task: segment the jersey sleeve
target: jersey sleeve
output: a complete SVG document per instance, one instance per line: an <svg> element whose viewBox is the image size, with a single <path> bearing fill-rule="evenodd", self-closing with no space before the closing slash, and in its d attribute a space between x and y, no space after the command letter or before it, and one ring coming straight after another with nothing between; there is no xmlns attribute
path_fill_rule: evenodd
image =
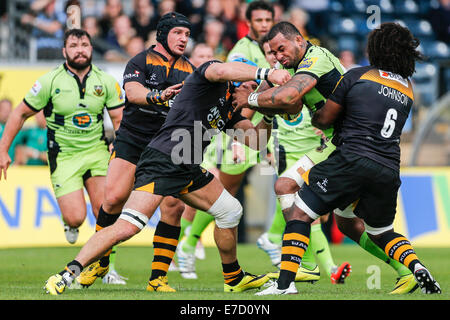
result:
<svg viewBox="0 0 450 320"><path fill-rule="evenodd" d="M125 101L124 100L124 96L121 88L119 84L112 76L108 75L107 74L106 80L107 78L107 92L108 94L106 98L106 102L105 104L106 108L110 110L118 108L123 106Z"/></svg>
<svg viewBox="0 0 450 320"><path fill-rule="evenodd" d="M51 96L51 77L52 79L51 73L47 73L36 80L29 92L25 96L23 101L28 107L37 112L43 109L49 103Z"/></svg>
<svg viewBox="0 0 450 320"><path fill-rule="evenodd" d="M137 82L145 86L146 84L145 79L146 81L146 58L145 51L132 58L127 64L124 71L123 78L123 85L129 82Z"/></svg>
<svg viewBox="0 0 450 320"><path fill-rule="evenodd" d="M329 72L333 67L330 66L331 62L327 56L318 53L314 54L302 60L299 65L296 71L296 74L306 74L311 76L318 80L325 74Z"/></svg>

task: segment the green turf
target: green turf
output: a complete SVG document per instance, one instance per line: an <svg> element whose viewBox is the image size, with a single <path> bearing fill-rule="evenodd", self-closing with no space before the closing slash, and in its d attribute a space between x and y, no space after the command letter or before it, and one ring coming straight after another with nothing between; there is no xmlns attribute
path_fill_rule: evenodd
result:
<svg viewBox="0 0 450 320"><path fill-rule="evenodd" d="M443 294L439 295L424 295L418 290L411 295L393 296L386 294L393 288L397 274L387 265L377 260L355 245L331 246L336 264L345 261L351 262L353 272L343 285L332 285L324 272L320 280L314 284L298 283L297 287L300 294L277 297L257 297L254 290L242 293L224 293L220 260L216 248L206 248L207 260L197 260L197 272L199 280L185 280L176 272L169 272L169 282L178 292L169 294L146 292L145 288L149 276L153 248L119 246L116 261L116 266L120 274L129 278L126 285L106 285L98 281L89 289L77 290L68 290L61 296L46 295L42 288L46 279L53 274L58 272L79 252L79 247L65 248L28 248L0 250L0 300L41 300L45 299L78 300L144 300L149 299L156 300L271 300L275 299L296 300L302 299L311 300L360 300L407 299L450 300L450 248L416 248L416 252L440 284ZM239 245L238 251L239 261L243 269L251 273L258 274L274 270L265 254L254 245ZM372 273L367 273L371 266L378 266L381 273L379 289L369 289L367 283Z"/></svg>

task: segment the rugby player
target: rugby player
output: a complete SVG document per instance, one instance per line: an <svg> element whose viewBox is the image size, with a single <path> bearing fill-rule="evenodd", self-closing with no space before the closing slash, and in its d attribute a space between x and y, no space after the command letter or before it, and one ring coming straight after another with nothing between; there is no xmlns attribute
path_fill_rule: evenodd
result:
<svg viewBox="0 0 450 320"><path fill-rule="evenodd" d="M334 210L336 220L341 231L355 241L365 250L374 256L388 263L398 274L397 282L390 294L403 294L413 292L418 286L411 271L402 264L393 259L389 258L369 237L365 230L362 220L355 216L351 206L341 210L338 209ZM285 212L292 205L295 198L295 194L300 188L304 182L302 174L316 164L326 159L335 148L331 141L328 141L323 148L314 149L309 152L294 165L283 174L278 180L275 187L280 199L285 202L283 206ZM278 55L279 59L288 56L291 60L295 58L295 49L290 48L296 42L282 41L283 45L279 47L279 43L275 42L274 52L278 48L283 49L284 53ZM343 264L337 274L332 275L332 281L341 282L347 273L342 270ZM309 259L308 254L309 250L307 250L304 256L308 263ZM311 236L316 229L313 225ZM242 96L241 98L247 97L248 93ZM239 97L239 92L234 96Z"/></svg>
<svg viewBox="0 0 450 320"><path fill-rule="evenodd" d="M97 231L114 223L118 218L124 205L132 190L135 178L136 166L142 152L146 146L165 121L168 112L185 79L195 69L183 54L189 41L191 25L188 19L183 15L172 11L162 16L157 25L157 44L133 57L127 64L123 77L126 100L122 121L114 142L106 180L105 196L100 210L96 228ZM161 204L161 218L156 228L153 244L155 249L151 280L165 279L174 251L160 249L179 237L179 222L177 218L184 210L184 203L170 196L164 199ZM86 287L92 285L97 278L106 276L109 269L111 252L107 252L100 260L96 261L83 272L77 280L82 285ZM169 265L163 262L169 260Z"/></svg>
<svg viewBox="0 0 450 320"><path fill-rule="evenodd" d="M185 81L184 86L169 112L166 121L143 152L136 169L136 179L134 188L119 217L114 224L95 233L76 256L61 272L50 277L45 284L46 291L52 295L61 294L80 273L84 267L97 260L115 245L132 237L145 227L148 221L166 196L175 196L193 207L208 212L216 218L215 239L221 257L225 292L237 292L260 287L269 279L266 275L255 276L243 271L238 263L236 248L237 228L242 212L242 207L238 201L226 191L218 179L200 166L205 149L208 145L212 136L224 130L239 141L254 148L264 148L270 133L273 118L266 116L255 126L238 112L234 112L231 99L234 88L233 82L246 82L253 80L268 80L276 84L283 84L290 79L290 74L285 70L259 68L240 62L222 63L218 61L210 61L199 67ZM244 86L251 86L247 82Z"/></svg>
<svg viewBox="0 0 450 320"><path fill-rule="evenodd" d="M400 136L414 100L412 84L409 79L415 71L415 61L424 58L417 49L419 42L408 29L394 23L385 23L370 33L367 49L370 65L351 70L341 77L338 84L323 107L315 112L312 119L312 124L324 130L335 126L333 144L337 146L328 159L305 171L302 176L305 183L295 197L295 202L286 215L287 224L283 240L281 271L278 280L257 295L280 294L296 294L297 290L294 283L295 274L293 270L297 268L309 243L311 224L314 220L336 208L343 210L353 203L354 208L353 213L364 221L364 227L371 240L384 250L389 257L405 265L414 275L417 282L424 293L441 293L440 287L426 267L420 261L408 239L394 231L393 226L396 211L398 190L400 186Z"/></svg>
<svg viewBox="0 0 450 320"><path fill-rule="evenodd" d="M2 171L6 180L6 171L11 161L7 153L12 141L22 127L26 119L43 110L47 122L48 160L52 185L62 216L66 238L69 243L74 244L78 237L78 229L86 218L86 206L84 188L86 188L92 207L93 214L97 217L104 194L105 177L107 173L109 154L109 146L105 139L103 119L103 112L105 105L115 129L119 128L124 102L120 86L113 77L92 64L92 49L91 39L88 33L79 29L71 29L65 33L62 51L65 58L64 63L38 79L19 105L14 109L5 128L0 143L0 179Z"/></svg>

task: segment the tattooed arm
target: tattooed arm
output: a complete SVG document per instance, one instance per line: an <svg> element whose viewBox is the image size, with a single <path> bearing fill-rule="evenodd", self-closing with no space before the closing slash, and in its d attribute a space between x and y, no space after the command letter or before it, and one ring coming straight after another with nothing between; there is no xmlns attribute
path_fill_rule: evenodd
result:
<svg viewBox="0 0 450 320"><path fill-rule="evenodd" d="M305 74L296 74L284 85L272 88L261 93L258 97L258 105L262 108L280 108L289 113L296 113L300 111L303 105L302 100L303 96L313 88L317 84L317 80L312 76Z"/></svg>
<svg viewBox="0 0 450 320"><path fill-rule="evenodd" d="M258 89L257 101L258 107L253 107L249 104L248 99L251 92L242 88L237 88L233 97L233 104L237 109L246 108L251 108L267 114L276 113L290 113L294 114L301 111L303 104L302 100L303 96L317 84L317 80L312 76L305 74L296 74L287 82L283 85L265 90L260 93Z"/></svg>

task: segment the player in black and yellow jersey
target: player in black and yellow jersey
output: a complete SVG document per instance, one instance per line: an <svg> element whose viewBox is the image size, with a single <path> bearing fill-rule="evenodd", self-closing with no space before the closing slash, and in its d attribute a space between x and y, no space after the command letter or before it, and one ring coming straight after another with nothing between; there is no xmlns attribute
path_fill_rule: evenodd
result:
<svg viewBox="0 0 450 320"><path fill-rule="evenodd" d="M183 54L188 43L191 25L187 18L181 14L173 12L165 15L160 19L157 28L157 44L133 57L126 66L123 77L124 88L126 93L126 100L121 123L114 142L106 182L105 198L99 212L96 229L97 231L114 223L117 219L132 189L134 183L136 166L142 151L162 125L186 77L193 72L194 68L189 61ZM177 215L184 210L184 203L172 197L167 197L161 204L162 218L155 231L154 246L155 250L152 280L167 284L166 275L169 265L163 261L171 261L175 250L160 250L165 246L177 239L180 228L172 217ZM84 286L90 286L99 276L109 281L115 278L107 275L110 264L110 251L105 256L87 268L78 278L78 282Z"/></svg>
<svg viewBox="0 0 450 320"><path fill-rule="evenodd" d="M394 23L384 23L378 28L372 31L368 40L368 54L370 66L352 69L343 76L323 107L315 112L312 119L312 124L321 129L326 129L334 125L333 143L337 149L325 160L302 174L305 183L296 196L295 201L287 216L287 223L283 239L282 258L280 275L277 282L257 295L298 293L294 281L296 271L309 242L311 223L318 218L336 208L343 210L353 202L355 215L363 220L367 234L390 258L400 262L410 269L423 292L428 294L441 292L440 286L419 259L408 239L394 231L393 226L396 211L398 190L400 186L400 136L414 100L412 84L409 79L414 73L416 60L421 60L422 56L417 49L419 42L408 29Z"/></svg>
<svg viewBox="0 0 450 320"><path fill-rule="evenodd" d="M284 84L290 77L289 71L259 68L240 62L222 63L218 61L209 61L200 66L186 80L180 93L169 112L164 124L144 150L137 165L134 189L123 208L122 213L114 224L95 233L81 250L74 260L67 264L64 270L48 279L45 288L50 294L61 294L83 268L100 257L117 243L129 239L145 227L157 208L166 197L173 196L197 209L206 211L215 217L216 225L214 232L216 242L221 258L225 292L237 292L260 287L269 279L266 275L256 276L243 271L237 260L237 228L242 212L242 205L223 186L218 179L200 166L203 160L203 154L213 136L224 130L240 142L260 150L264 148L270 135L273 117L265 117L255 126L234 109L231 103L234 86L233 82L246 82L241 85L252 85L251 80L264 79L277 84ZM157 290L157 285L150 281L147 290ZM180 212L178 221L182 218Z"/></svg>

